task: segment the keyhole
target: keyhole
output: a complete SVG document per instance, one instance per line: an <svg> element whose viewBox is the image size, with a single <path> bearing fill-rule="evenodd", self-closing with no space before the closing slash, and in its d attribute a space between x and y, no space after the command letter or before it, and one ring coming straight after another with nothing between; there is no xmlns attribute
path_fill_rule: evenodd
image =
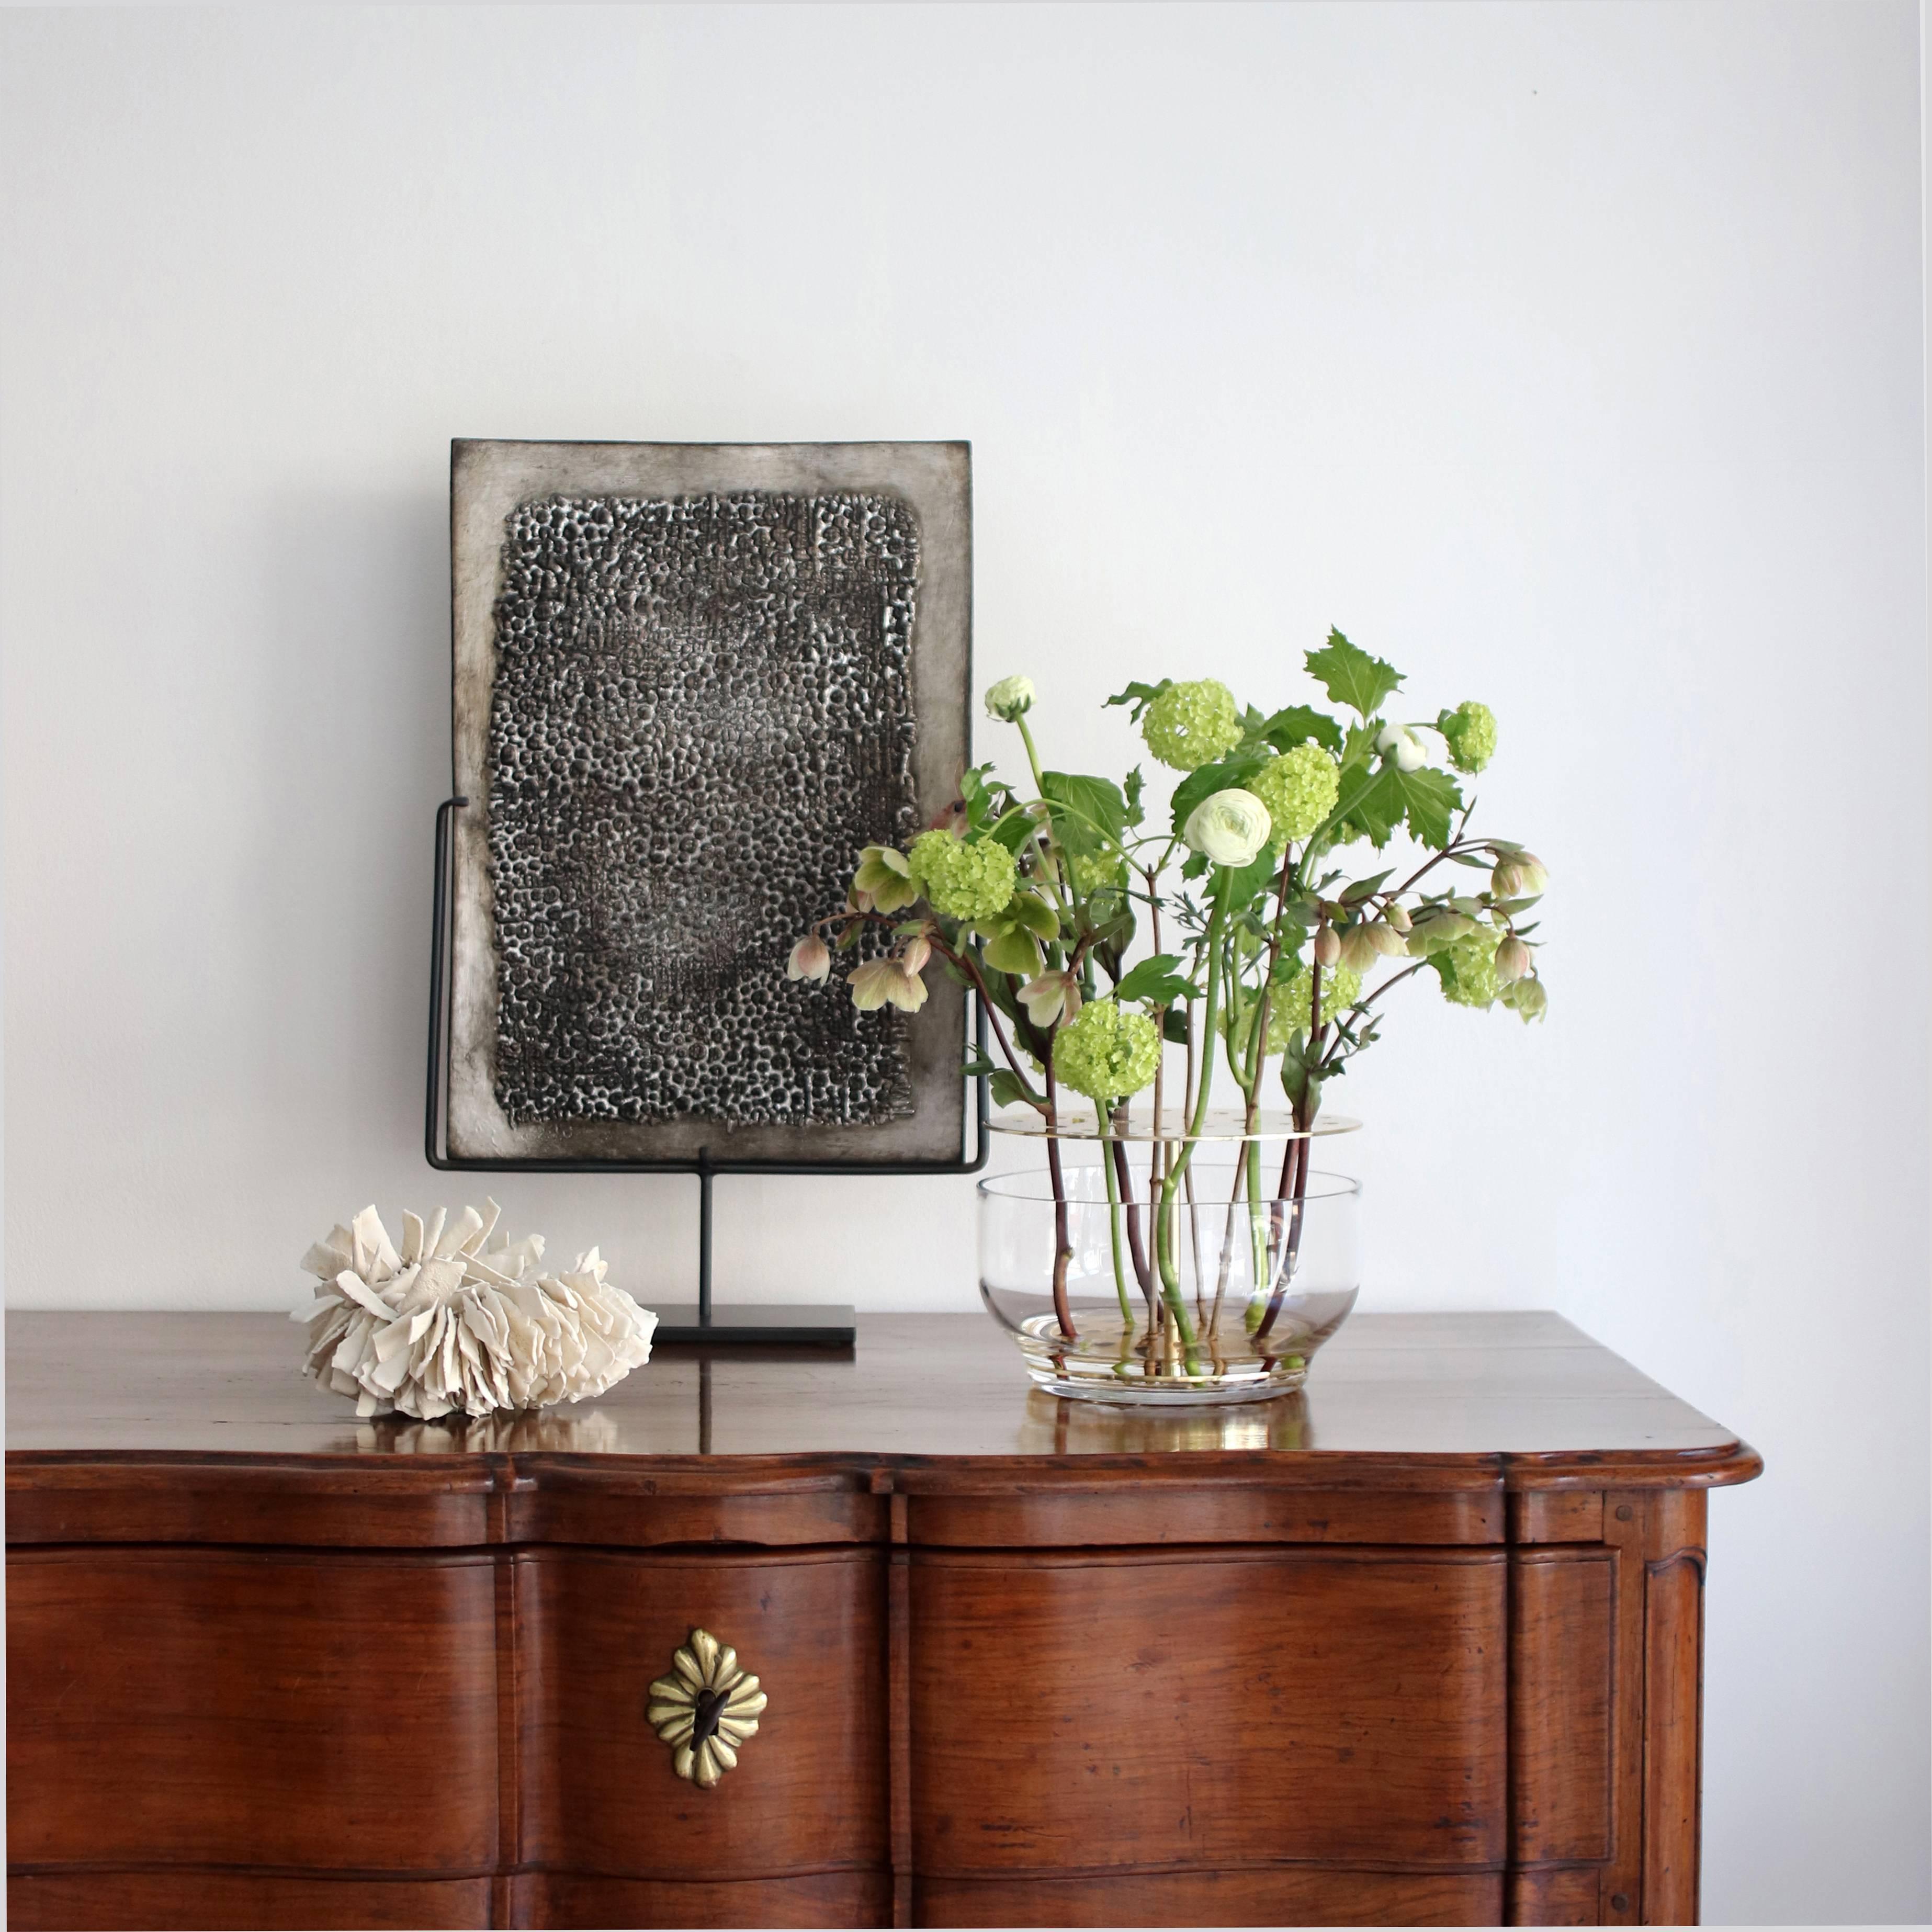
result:
<svg viewBox="0 0 1932 1932"><path fill-rule="evenodd" d="M692 1748L713 1736L729 1694L721 1689L706 1689L699 1693L694 1702Z"/></svg>

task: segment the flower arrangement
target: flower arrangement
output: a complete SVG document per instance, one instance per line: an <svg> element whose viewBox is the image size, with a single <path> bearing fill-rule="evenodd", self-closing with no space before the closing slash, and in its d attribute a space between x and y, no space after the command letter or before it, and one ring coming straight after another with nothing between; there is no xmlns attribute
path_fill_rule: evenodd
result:
<svg viewBox="0 0 1932 1932"><path fill-rule="evenodd" d="M844 900L793 949L790 976L817 985L870 933L887 946L845 976L856 1006L917 1011L935 968L973 988L986 1012L996 1058L967 1060L1002 1106L1030 1110L1045 1137L1057 1216L1052 1340L1061 1346L1078 1334L1066 1287L1071 1246L1060 1149L1070 1093L1093 1102L1110 1208L1135 1209L1137 1180L1128 1160L1130 1101L1153 1090L1144 1210L1151 1242L1113 1242L1120 1316L1134 1328L1133 1288L1145 1299L1148 1360L1161 1348L1192 1373L1202 1312L1181 1290L1178 1228L1217 1072L1224 1069L1244 1115L1235 1194L1248 1204L1257 1253L1244 1318L1250 1336L1264 1342L1294 1268L1310 1144L1326 1088L1380 1037L1385 998L1398 984L1428 974L1451 1003L1540 1018L1547 1003L1529 916L1546 883L1542 862L1515 841L1473 833L1464 785L1496 752L1497 722L1486 705L1466 701L1424 723L1389 716L1402 675L1335 632L1304 661L1332 709L1298 704L1263 712L1213 679L1131 684L1106 702L1127 708L1150 754L1179 776L1166 819L1150 820L1138 766L1120 781L1044 767L1028 722L1036 693L1024 676L1004 677L986 694L987 712L1018 733L1031 789L982 764L964 773L957 798L904 850L877 844L862 851ZM1262 1109L1278 1084L1289 1123L1270 1136ZM1280 1174L1263 1172L1263 1141L1286 1141ZM1388 850L1400 832L1412 847L1402 864Z"/></svg>

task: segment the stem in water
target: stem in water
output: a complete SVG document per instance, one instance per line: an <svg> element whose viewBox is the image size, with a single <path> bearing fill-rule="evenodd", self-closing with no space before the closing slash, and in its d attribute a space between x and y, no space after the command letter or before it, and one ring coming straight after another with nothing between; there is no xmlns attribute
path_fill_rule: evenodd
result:
<svg viewBox="0 0 1932 1932"><path fill-rule="evenodd" d="M1121 1206L1115 1168L1103 1147L1102 1166L1109 1206L1109 1222L1112 1264L1120 1306L1126 1331L1130 1334L1135 1324L1135 1318L1127 1289L1122 1240Z"/></svg>
<svg viewBox="0 0 1932 1932"><path fill-rule="evenodd" d="M1256 1330L1255 1340L1258 1345L1270 1334L1294 1275L1304 1224L1306 1190L1309 1177L1310 1144L1305 1138L1289 1144L1291 1156L1298 1146L1301 1152L1295 1164L1286 1260L1265 1314ZM1311 998L1308 1048L1312 1056L1319 1055L1322 1035L1321 1004L1322 970L1318 958L1311 961ZM1294 1124L1299 1133L1306 1137L1312 1126L1314 1109L1306 1090L1294 1110Z"/></svg>
<svg viewBox="0 0 1932 1932"><path fill-rule="evenodd" d="M1046 1142L1049 1172L1055 1207L1055 1250L1052 1279L1052 1292L1056 1322L1062 1339L1070 1342L1076 1339L1066 1291L1066 1279L1072 1256L1068 1210L1058 1136L1057 1093L1050 1055L1045 1066L1048 1114L1048 1131Z"/></svg>

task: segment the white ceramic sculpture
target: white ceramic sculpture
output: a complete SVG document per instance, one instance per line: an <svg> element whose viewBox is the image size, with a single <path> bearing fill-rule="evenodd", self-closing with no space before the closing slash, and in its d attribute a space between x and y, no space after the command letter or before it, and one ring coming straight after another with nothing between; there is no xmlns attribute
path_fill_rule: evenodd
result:
<svg viewBox="0 0 1932 1932"><path fill-rule="evenodd" d="M290 1318L309 1324L306 1370L326 1389L356 1396L358 1417L394 1411L418 1418L530 1409L598 1395L648 1360L657 1317L604 1280L608 1266L594 1247L568 1272L538 1274L544 1240L539 1234L488 1246L501 1210L490 1199L487 1220L472 1207L450 1226L440 1208L429 1224L407 1212L399 1252L372 1204L309 1250L302 1264L322 1281L316 1300Z"/></svg>

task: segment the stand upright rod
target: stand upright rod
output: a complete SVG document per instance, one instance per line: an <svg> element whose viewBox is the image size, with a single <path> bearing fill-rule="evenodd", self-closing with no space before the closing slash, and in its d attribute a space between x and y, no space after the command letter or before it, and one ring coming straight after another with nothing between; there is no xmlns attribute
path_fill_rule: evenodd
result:
<svg viewBox="0 0 1932 1932"><path fill-rule="evenodd" d="M707 1148L700 1148L698 1168L700 1185L699 1247L698 1318L700 1327L710 1328L712 1323L712 1251L713 1172Z"/></svg>

